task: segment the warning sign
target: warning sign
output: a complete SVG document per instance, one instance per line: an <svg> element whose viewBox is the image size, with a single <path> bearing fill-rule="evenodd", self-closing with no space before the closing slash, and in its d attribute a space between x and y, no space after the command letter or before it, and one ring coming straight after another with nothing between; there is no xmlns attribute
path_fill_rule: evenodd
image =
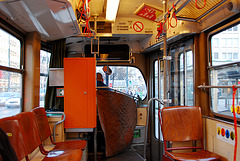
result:
<svg viewBox="0 0 240 161"><path fill-rule="evenodd" d="M138 10L134 13L139 16L140 16L149 20L156 21L156 20L163 12L163 11L151 6L144 3L137 9Z"/></svg>
<svg viewBox="0 0 240 161"><path fill-rule="evenodd" d="M133 29L137 32L141 32L143 30L144 26L142 22L138 21L133 24Z"/></svg>

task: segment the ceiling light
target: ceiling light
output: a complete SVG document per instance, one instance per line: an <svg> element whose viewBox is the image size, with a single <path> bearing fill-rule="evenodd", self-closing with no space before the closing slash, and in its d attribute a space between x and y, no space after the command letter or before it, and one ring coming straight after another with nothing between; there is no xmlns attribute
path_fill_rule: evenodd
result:
<svg viewBox="0 0 240 161"><path fill-rule="evenodd" d="M119 4L119 1L121 0L107 0L107 5L106 16L106 20L111 21L115 21L116 16Z"/></svg>

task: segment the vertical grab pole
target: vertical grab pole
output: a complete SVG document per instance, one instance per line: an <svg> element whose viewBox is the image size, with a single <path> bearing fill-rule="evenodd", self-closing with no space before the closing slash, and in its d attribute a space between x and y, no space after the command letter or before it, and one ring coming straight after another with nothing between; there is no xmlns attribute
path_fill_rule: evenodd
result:
<svg viewBox="0 0 240 161"><path fill-rule="evenodd" d="M94 161L97 161L97 128L96 126L93 130L94 136ZM94 39L97 39L97 20L98 16L96 13L94 16L93 14L94 20L94 33L95 31L94 35ZM96 58L96 54L95 52L94 57L96 63L95 64L97 63ZM98 51L97 51L99 54L99 39L98 42ZM96 104L96 109L97 107L97 102Z"/></svg>
<svg viewBox="0 0 240 161"><path fill-rule="evenodd" d="M164 103L159 99L155 98L151 98L148 102L147 111L147 119L145 131L144 144L144 155L143 153L144 161L146 161L147 160L146 155L146 147L148 134L148 130L149 118L149 112L150 106L152 101L155 100L162 104Z"/></svg>
<svg viewBox="0 0 240 161"><path fill-rule="evenodd" d="M167 97L168 91L167 86L168 88L167 77L167 58L166 60L167 54L167 31L166 31L163 36L164 37L163 42L163 54L164 68L164 72L163 70L164 74L164 99L168 99ZM165 14L167 11L167 0L165 0L163 2ZM166 17L163 18L166 19Z"/></svg>

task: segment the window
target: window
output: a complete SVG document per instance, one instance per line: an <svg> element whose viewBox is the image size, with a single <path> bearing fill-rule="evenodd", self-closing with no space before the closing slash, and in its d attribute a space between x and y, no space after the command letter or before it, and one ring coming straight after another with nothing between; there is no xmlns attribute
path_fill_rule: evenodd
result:
<svg viewBox="0 0 240 161"><path fill-rule="evenodd" d="M233 59L238 59L238 53L233 53Z"/></svg>
<svg viewBox="0 0 240 161"><path fill-rule="evenodd" d="M227 47L228 42L227 44L227 38L223 38L222 41L222 45L223 47Z"/></svg>
<svg viewBox="0 0 240 161"><path fill-rule="evenodd" d="M233 31L238 31L238 26L234 26L233 28L232 26Z"/></svg>
<svg viewBox="0 0 240 161"><path fill-rule="evenodd" d="M238 26L234 26L234 27L228 29L225 31L238 31Z"/></svg>
<svg viewBox="0 0 240 161"><path fill-rule="evenodd" d="M108 67L112 70L112 74L108 76L102 71L103 66L97 66L96 70L97 74L98 72L102 73L102 74L104 78L104 83L109 87L114 89L128 94L133 96L138 97L138 95L141 99L145 99L147 95L147 91L146 84L145 80L141 72L138 68L130 66L110 66Z"/></svg>
<svg viewBox="0 0 240 161"><path fill-rule="evenodd" d="M159 63L157 59L154 63L154 98L159 98L161 101L163 98L163 94L164 96L163 89L164 84L163 79L163 60L160 60ZM158 131L159 125L158 112L159 108L164 108L162 107L164 106L160 104L156 101L154 102L155 110L155 136L158 140L159 136L159 129ZM160 73L159 77L158 75L158 70ZM160 139L162 140L162 135ZM158 96L159 94L160 93L160 97ZM160 86L157 85L160 84ZM160 64L160 68L159 66ZM158 106L160 105L160 107ZM159 90L160 88L160 91Z"/></svg>
<svg viewBox="0 0 240 161"><path fill-rule="evenodd" d="M231 60L232 58L232 53L228 53L228 59Z"/></svg>
<svg viewBox="0 0 240 161"><path fill-rule="evenodd" d="M44 107L45 94L46 94L47 81L49 70L49 66L51 53L47 51L43 50L40 50L40 95L39 99L40 97L39 103L40 107Z"/></svg>
<svg viewBox="0 0 240 161"><path fill-rule="evenodd" d="M219 38L215 38L213 39L215 46L215 47L219 47Z"/></svg>
<svg viewBox="0 0 240 161"><path fill-rule="evenodd" d="M222 59L227 59L227 53L223 52L225 53L222 53Z"/></svg>
<svg viewBox="0 0 240 161"><path fill-rule="evenodd" d="M233 47L238 47L239 45L239 41L238 40L240 39L236 38L233 38L233 45L232 43Z"/></svg>
<svg viewBox="0 0 240 161"><path fill-rule="evenodd" d="M187 48L188 47L182 47L178 50L174 51L171 52L172 56L171 67L171 78L170 83L171 81L170 90L170 97L173 100L171 106L175 105L176 106L181 106L185 105L190 106L194 105L193 85L194 81L193 76L193 54L192 50Z"/></svg>
<svg viewBox="0 0 240 161"><path fill-rule="evenodd" d="M212 59L219 59L219 54L216 52L214 52L214 58Z"/></svg>
<svg viewBox="0 0 240 161"><path fill-rule="evenodd" d="M1 29L0 30L0 65L2 66L0 69L0 107L1 105L0 112L0 118L11 116L21 112L22 104L22 72L23 72L21 68L21 44L19 39L7 32Z"/></svg>
<svg viewBox="0 0 240 161"><path fill-rule="evenodd" d="M212 88L211 87L210 92L211 100L210 98L211 105L211 109L215 114L219 114L226 117L231 118L232 116L231 108L233 100L232 96L232 91L231 86L234 85L239 85L240 83L240 66L238 58L239 44L238 39L240 36L240 32L238 32L238 26L240 25L237 25L233 27L232 26L231 31L237 31L230 34L226 34L224 35L226 40L231 40L233 41L228 41L229 45L227 50L231 52L223 52L222 54L222 58L225 59L221 61L211 60L209 69L210 85L213 86L228 86L231 88ZM236 107L240 105L240 90L238 89L235 100ZM217 37L221 37L228 29L226 29L226 30L213 35L210 40L214 40ZM211 44L211 49L212 51L216 50L215 46L217 46L215 44ZM224 44L220 44L220 46L224 46ZM214 43L214 41L210 42ZM229 44L232 43L232 45Z"/></svg>

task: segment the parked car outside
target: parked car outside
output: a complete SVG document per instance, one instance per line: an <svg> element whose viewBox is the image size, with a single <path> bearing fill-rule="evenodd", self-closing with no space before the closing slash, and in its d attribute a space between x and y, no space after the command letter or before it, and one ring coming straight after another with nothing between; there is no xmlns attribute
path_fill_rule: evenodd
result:
<svg viewBox="0 0 240 161"><path fill-rule="evenodd" d="M15 93L14 96L6 101L5 106L8 108L20 108L21 101L20 94L21 93Z"/></svg>
<svg viewBox="0 0 240 161"><path fill-rule="evenodd" d="M5 106L6 101L11 98L13 97L13 93L11 92L1 92L0 95L0 106Z"/></svg>

